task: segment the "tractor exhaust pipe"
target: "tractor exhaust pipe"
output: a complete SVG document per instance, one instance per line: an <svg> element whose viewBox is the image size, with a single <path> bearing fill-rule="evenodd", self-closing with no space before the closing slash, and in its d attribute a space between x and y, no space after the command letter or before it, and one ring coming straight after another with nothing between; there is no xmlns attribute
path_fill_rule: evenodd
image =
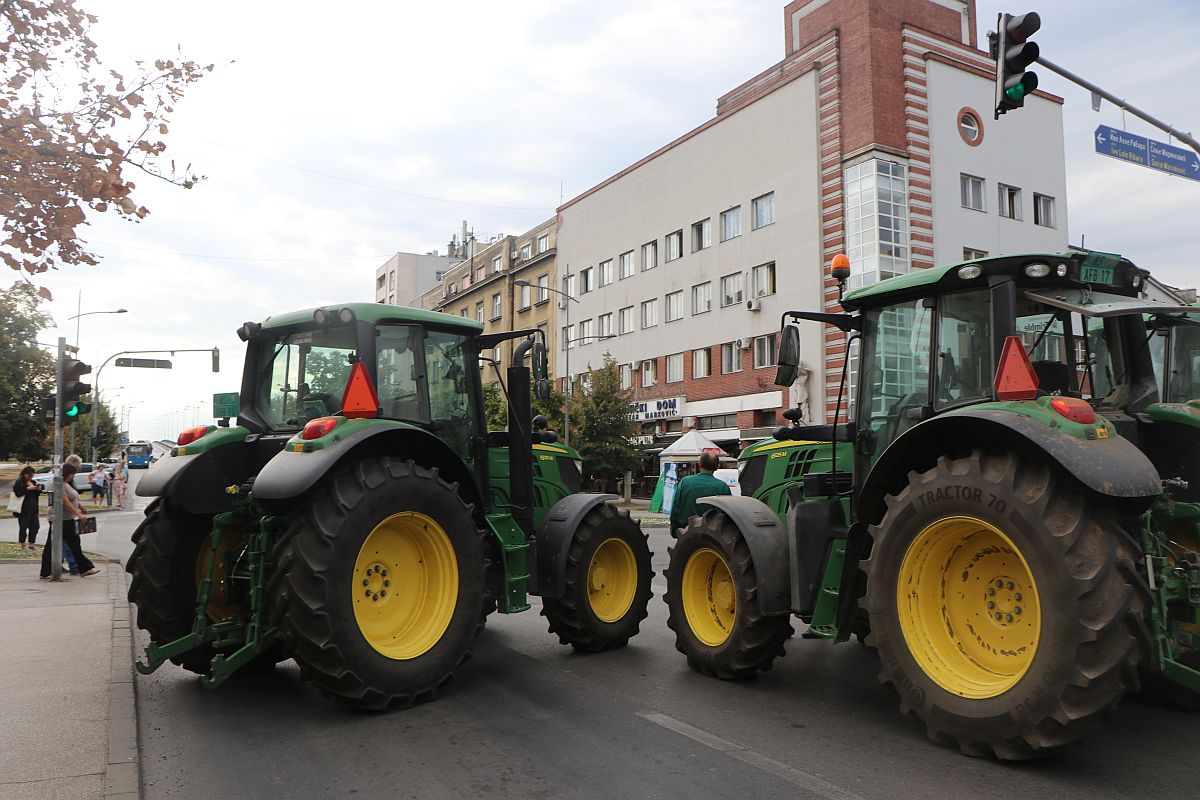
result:
<svg viewBox="0 0 1200 800"><path fill-rule="evenodd" d="M508 421L509 497L513 519L530 539L533 535L533 492L531 388L530 369L523 363L535 341L531 337L523 340L515 346L510 364L507 370L508 394Z"/></svg>

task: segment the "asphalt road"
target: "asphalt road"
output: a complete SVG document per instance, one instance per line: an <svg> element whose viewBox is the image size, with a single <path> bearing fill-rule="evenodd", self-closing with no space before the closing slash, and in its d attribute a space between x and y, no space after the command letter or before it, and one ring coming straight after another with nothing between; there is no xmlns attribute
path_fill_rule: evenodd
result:
<svg viewBox="0 0 1200 800"><path fill-rule="evenodd" d="M725 683L692 673L674 647L661 597L667 540L665 528L652 531L656 594L641 633L625 650L583 657L558 644L535 609L518 616L493 616L456 680L436 701L404 711L376 715L344 709L301 682L294 664L281 665L271 676L239 678L214 691L202 689L193 676L168 664L137 684L145 798L483 797L626 798L742 797L749 798L1060 798L1195 797L1195 778L1187 769L1200 736L1200 717L1126 702L1113 725L1057 759L1014 765L970 758L926 740L921 726L898 716L896 699L877 683L874 653L854 642L837 646L794 638L774 670L746 683ZM124 557L137 515L106 514L92 549ZM5 524L0 539L16 538Z"/></svg>

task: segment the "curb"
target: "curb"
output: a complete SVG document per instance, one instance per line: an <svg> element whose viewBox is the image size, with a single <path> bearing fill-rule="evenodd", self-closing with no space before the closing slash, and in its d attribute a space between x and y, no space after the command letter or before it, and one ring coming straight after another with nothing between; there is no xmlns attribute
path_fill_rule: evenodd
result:
<svg viewBox="0 0 1200 800"><path fill-rule="evenodd" d="M127 588L127 577L120 562L110 561L108 571L110 597L112 601L112 653L107 735L108 753L104 784L104 797L113 800L141 800L141 769L137 725L137 714L134 681L134 643L131 625L130 606L126 598Z"/></svg>

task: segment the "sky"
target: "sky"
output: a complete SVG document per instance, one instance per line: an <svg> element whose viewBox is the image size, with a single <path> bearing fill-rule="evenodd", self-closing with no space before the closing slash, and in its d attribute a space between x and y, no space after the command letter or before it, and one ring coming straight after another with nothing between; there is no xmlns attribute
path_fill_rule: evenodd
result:
<svg viewBox="0 0 1200 800"><path fill-rule="evenodd" d="M48 309L61 328L47 331L41 341L74 340L77 303L85 313L127 307L122 315L88 314L79 321L82 359L96 366L120 350L221 348L221 372L213 375L206 353L177 353L172 371L106 367L97 382L112 406L128 408L134 438L171 438L192 422L209 422L212 393L238 390L244 346L233 332L244 321L317 305L373 299L374 270L395 251L441 251L465 219L478 236L522 232L553 216L559 205L713 116L717 97L784 57L782 0L541 0L357 3L336 7L314 2L183 3L172 0L76 0L100 20L93 32L106 67L130 69L134 60L183 55L216 69L186 92L170 127L168 156L208 177L191 191L135 174L135 199L152 213L139 224L94 214L83 236L101 257L100 266L68 268L33 279L55 294ZM1038 0L1031 10L984 0L978 4L980 42L1000 11L1039 11L1043 29L1035 36L1043 55L1185 131L1200 134L1200 2L1151 0L1137 4L1112 0ZM1191 254L1200 225L1200 184L1096 155L1091 138L1099 123L1164 140L1168 137L1106 103L1094 114L1087 92L1042 69L1041 87L1064 98L1070 242L1124 254L1169 284L1195 287L1200 281Z"/></svg>

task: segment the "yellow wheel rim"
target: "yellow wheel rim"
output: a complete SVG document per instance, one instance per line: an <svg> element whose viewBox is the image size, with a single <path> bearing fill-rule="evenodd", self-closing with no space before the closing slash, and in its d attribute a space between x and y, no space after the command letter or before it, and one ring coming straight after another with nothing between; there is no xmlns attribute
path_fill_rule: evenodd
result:
<svg viewBox="0 0 1200 800"><path fill-rule="evenodd" d="M995 526L973 517L955 516L938 520L919 532L902 559L897 586L897 607L900 626L910 652L926 674L949 693L973 699L995 698L1018 683L1034 659L1040 638L1040 606L1035 580L1024 557L1010 539Z"/></svg>
<svg viewBox="0 0 1200 800"><path fill-rule="evenodd" d="M600 620L607 623L618 621L627 613L633 602L636 592L638 571L633 551L627 543L620 539L610 538L602 542L593 555L588 568L587 581L588 602L594 615Z"/></svg>
<svg viewBox="0 0 1200 800"><path fill-rule="evenodd" d="M416 512L403 512L391 516L380 522L364 540L354 566L352 592L355 620L366 641L382 655L398 660L414 659L428 651L439 641L449 625L456 606L459 576L454 548L444 529L430 517Z"/></svg>
<svg viewBox="0 0 1200 800"><path fill-rule="evenodd" d="M726 642L731 634L735 623L737 606L735 586L727 563L720 553L710 548L703 548L696 551L689 559L684 568L681 590L684 613L690 629L700 642L709 646L719 646Z"/></svg>
<svg viewBox="0 0 1200 800"><path fill-rule="evenodd" d="M226 554L242 545L242 530L227 527L222 530L214 558L210 596L206 609L206 613L211 621L216 622L234 618L239 615L239 605L228 600L228 577L226 569ZM197 555L195 571L196 585L200 586L207 576L208 560L211 553L210 537L205 536Z"/></svg>

